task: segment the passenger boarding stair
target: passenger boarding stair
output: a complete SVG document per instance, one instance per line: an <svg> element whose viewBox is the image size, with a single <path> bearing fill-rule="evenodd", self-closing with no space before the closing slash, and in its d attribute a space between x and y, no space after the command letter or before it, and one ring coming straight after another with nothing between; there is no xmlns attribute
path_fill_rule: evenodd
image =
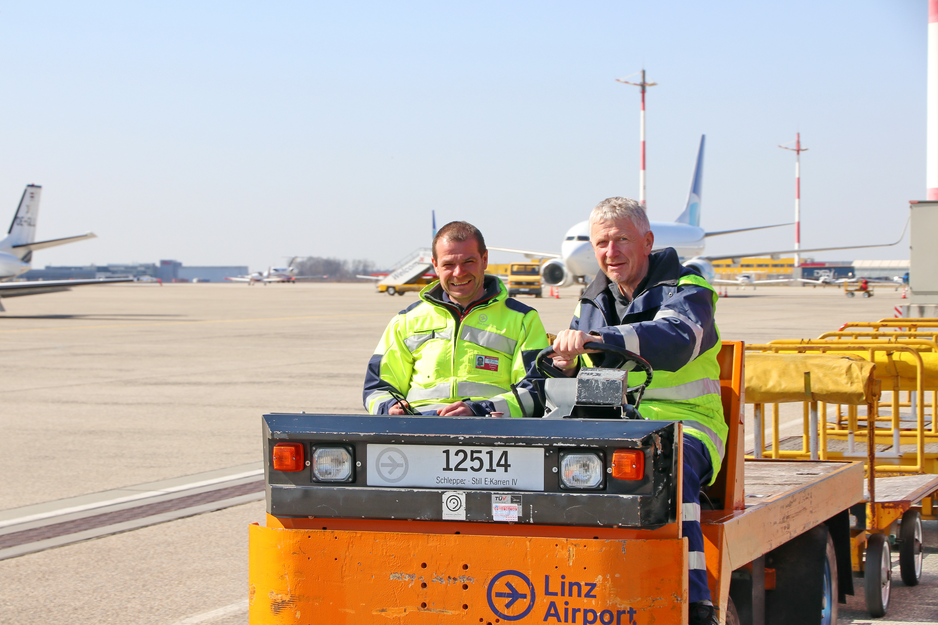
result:
<svg viewBox="0 0 938 625"><path fill-rule="evenodd" d="M429 248L420 248L397 264L397 268L392 271L379 282L378 285L394 286L413 283L421 276L432 268L432 250Z"/></svg>

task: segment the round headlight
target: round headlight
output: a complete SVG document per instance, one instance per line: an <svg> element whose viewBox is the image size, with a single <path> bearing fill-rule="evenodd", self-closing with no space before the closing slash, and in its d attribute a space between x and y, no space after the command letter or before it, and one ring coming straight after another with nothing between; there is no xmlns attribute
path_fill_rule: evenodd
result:
<svg viewBox="0 0 938 625"><path fill-rule="evenodd" d="M312 454L312 470L315 479L319 481L348 481L352 474L352 457L349 451L343 447L319 447Z"/></svg>
<svg viewBox="0 0 938 625"><path fill-rule="evenodd" d="M565 487L583 489L594 488L602 484L603 474L603 461L598 453L568 453L561 458L560 477L562 483Z"/></svg>

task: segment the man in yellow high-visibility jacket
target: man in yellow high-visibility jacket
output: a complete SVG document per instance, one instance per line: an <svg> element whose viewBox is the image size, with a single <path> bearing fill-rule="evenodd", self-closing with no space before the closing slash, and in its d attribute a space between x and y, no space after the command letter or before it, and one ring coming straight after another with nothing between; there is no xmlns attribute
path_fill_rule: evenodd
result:
<svg viewBox="0 0 938 625"><path fill-rule="evenodd" d="M644 394L639 410L644 418L681 421L684 427L683 466L683 531L688 540L690 623L713 624L720 622L710 601L703 538L700 526L700 488L712 482L719 470L727 433L721 402L717 355L722 345L714 317L717 293L695 270L682 266L673 247L653 253L654 239L644 208L634 200L614 196L595 206L590 217L590 239L601 271L581 296L569 329L560 332L554 343L554 363L571 375L578 369L581 357L595 362L602 356L587 353L584 344L594 341L617 345L642 356L654 369L653 381Z"/></svg>
<svg viewBox="0 0 938 625"><path fill-rule="evenodd" d="M507 296L507 290L497 277L485 275L488 257L482 232L467 222L451 222L439 230L433 241L432 263L439 279L420 291L419 301L402 311L392 319L368 364L363 393L364 407L372 414L404 414L408 407L424 414L438 414L442 416L500 415L515 417L540 416L542 409L532 378L540 377L534 367L534 360L539 351L548 346L547 336L537 311Z"/></svg>

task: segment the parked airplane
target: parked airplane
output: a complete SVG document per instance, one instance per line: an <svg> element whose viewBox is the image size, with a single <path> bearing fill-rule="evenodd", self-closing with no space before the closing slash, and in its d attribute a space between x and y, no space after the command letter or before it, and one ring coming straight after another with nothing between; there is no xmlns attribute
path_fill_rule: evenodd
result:
<svg viewBox="0 0 938 625"><path fill-rule="evenodd" d="M256 272L246 276L227 277L226 280L234 282L243 282L252 285L257 282L265 284L275 282L280 283L282 282L295 283L296 277L296 268L292 266L287 267L272 267L264 272Z"/></svg>
<svg viewBox="0 0 938 625"><path fill-rule="evenodd" d="M722 285L735 285L745 289L746 286L752 286L754 290L756 286L762 284L777 283L789 283L793 281L789 278L783 279L770 279L754 280L751 274L740 274L735 280L711 280L711 284Z"/></svg>
<svg viewBox="0 0 938 625"><path fill-rule="evenodd" d="M703 255L706 238L714 236L782 226L792 224L778 224L721 231L709 232L700 227L703 162L705 136L702 136L686 205L683 211L674 222L649 222L654 236L654 251L670 247L675 248L684 265L695 268L712 284L716 274L710 261L758 256L770 256L777 257L787 254L879 247L898 244L904 234L894 243L884 244L754 252L742 254ZM541 266L542 281L549 286L565 287L578 283L587 283L598 273L599 269L589 238L589 221L581 221L568 230L562 243L560 254L544 253L508 248L489 247L489 249L523 254L529 258L551 258Z"/></svg>
<svg viewBox="0 0 938 625"><path fill-rule="evenodd" d="M0 298L4 298L62 291L66 291L76 286L134 281L130 278L70 280L38 281L25 281L11 282L17 277L30 269L33 251L96 237L93 233L43 241L35 241L36 227L41 196L41 187L36 185L28 185L25 189L7 235L0 243ZM0 311L5 311L1 302Z"/></svg>

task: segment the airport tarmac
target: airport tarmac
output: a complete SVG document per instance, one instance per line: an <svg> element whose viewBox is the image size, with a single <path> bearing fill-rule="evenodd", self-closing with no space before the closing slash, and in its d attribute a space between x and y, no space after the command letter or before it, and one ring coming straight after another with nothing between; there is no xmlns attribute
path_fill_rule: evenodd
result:
<svg viewBox="0 0 938 625"><path fill-rule="evenodd" d="M0 623L39 623L242 624L247 622L247 524L264 520L264 505L255 492L233 491L229 502L250 501L194 516L172 511L172 503L210 491L213 480L234 488L251 482L250 472L261 465L261 415L268 411L361 413L361 389L365 366L389 318L416 297L377 295L370 284L274 284L267 286L216 284L125 284L4 300L7 312L0 314L0 355L6 380L0 393L0 472L0 524L29 516L35 525L89 514L79 511L106 504L124 512L141 500L162 504L165 523L119 526L129 531L40 551L0 560ZM846 298L839 288L760 287L756 290L731 287L718 304L718 322L724 339L754 343L779 338L812 338L847 321L870 321L895 315L893 308L906 302L893 288L879 288L874 298ZM938 622L938 539L935 522L926 522L926 570L920 588L905 589L896 574L890 615L880 623ZM540 310L547 330L555 332L568 325L578 289L561 290L561 298L522 299ZM841 623L869 623L861 596L841 609ZM201 503L207 510L222 504Z"/></svg>

